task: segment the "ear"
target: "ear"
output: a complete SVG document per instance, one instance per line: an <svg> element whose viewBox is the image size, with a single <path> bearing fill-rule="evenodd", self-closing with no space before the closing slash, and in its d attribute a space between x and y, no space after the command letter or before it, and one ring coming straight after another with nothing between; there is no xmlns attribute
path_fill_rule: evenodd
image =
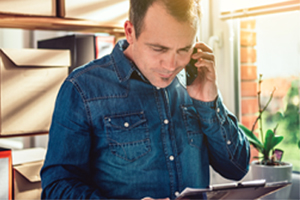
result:
<svg viewBox="0 0 300 200"><path fill-rule="evenodd" d="M135 39L135 32L133 24L129 21L126 21L124 25L124 29L126 38L129 44L132 44Z"/></svg>

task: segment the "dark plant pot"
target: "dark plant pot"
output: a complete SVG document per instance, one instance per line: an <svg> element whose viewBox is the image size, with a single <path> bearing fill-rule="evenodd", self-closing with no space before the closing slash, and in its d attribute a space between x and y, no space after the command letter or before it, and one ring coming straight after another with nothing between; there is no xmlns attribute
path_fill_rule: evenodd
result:
<svg viewBox="0 0 300 200"><path fill-rule="evenodd" d="M262 165L257 161L253 161L251 164L251 171L252 179L265 179L267 183L268 182L286 181L285 180L292 182L292 164L290 163L284 163L283 161L282 165L273 166L269 165ZM280 199L280 200L284 199L288 199L288 198L290 194L291 186L288 186L278 191L264 197L261 199Z"/></svg>

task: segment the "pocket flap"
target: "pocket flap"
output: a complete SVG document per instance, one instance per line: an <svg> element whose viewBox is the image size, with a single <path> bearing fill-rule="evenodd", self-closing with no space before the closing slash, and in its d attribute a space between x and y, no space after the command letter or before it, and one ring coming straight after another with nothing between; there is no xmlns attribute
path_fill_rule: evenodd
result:
<svg viewBox="0 0 300 200"><path fill-rule="evenodd" d="M146 120L143 111L136 113L124 114L116 115L108 117L105 117L105 119L107 126L118 129L129 130L131 129L142 125L145 124Z"/></svg>

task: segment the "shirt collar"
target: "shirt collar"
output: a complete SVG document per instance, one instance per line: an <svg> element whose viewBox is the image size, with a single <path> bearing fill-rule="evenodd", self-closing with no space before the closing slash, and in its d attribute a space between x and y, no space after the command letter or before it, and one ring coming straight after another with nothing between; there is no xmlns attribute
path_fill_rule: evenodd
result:
<svg viewBox="0 0 300 200"><path fill-rule="evenodd" d="M115 46L112 52L111 57L113 62L113 66L115 70L117 76L120 82L123 82L129 79L133 73L134 72L135 72L144 80L146 80L138 69L134 62L127 58L124 54L124 50L126 50L129 45L129 43L125 40L120 40Z"/></svg>

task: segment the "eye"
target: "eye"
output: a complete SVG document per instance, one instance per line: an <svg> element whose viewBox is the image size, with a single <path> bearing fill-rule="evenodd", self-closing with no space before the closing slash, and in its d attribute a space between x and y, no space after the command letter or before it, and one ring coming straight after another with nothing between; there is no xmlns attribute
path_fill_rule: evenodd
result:
<svg viewBox="0 0 300 200"><path fill-rule="evenodd" d="M159 48L153 47L155 48L151 48L156 52L166 52L168 50L164 48Z"/></svg>
<svg viewBox="0 0 300 200"><path fill-rule="evenodd" d="M188 53L190 49L186 49L188 48L184 49L180 49L178 53L180 54L184 54Z"/></svg>

